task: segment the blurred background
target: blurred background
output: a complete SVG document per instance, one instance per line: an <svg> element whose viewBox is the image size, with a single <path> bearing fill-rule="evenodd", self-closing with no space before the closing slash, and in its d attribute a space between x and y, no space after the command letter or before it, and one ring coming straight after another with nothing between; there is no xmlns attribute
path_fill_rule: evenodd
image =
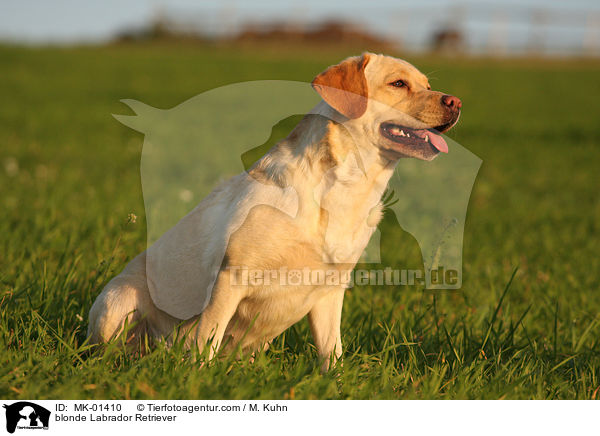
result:
<svg viewBox="0 0 600 436"><path fill-rule="evenodd" d="M500 56L600 56L600 4L593 0L576 0L568 2L535 0L497 2L492 0L472 1L440 0L371 1L269 0L246 2L239 0L206 0L202 1L182 0L145 0L89 2L62 0L51 2L25 0L17 2L4 1L0 7L0 38L7 41L35 44L94 44L120 41L168 39L183 39L214 43L269 42L279 44L294 42L321 44L357 44L419 52L429 51Z"/></svg>

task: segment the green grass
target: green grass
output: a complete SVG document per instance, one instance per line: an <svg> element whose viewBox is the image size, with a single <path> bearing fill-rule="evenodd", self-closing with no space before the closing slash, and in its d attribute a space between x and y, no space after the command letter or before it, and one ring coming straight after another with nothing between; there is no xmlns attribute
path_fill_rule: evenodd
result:
<svg viewBox="0 0 600 436"><path fill-rule="evenodd" d="M320 376L306 321L299 323L275 341L271 351L259 355L255 362L222 360L200 369L179 348L157 349L141 358L122 353L117 343L105 354L89 354L84 343L88 309L104 284L145 247L145 227L139 168L142 136L115 121L110 113L129 113L119 100L128 97L166 109L215 86L253 79L310 80L319 70L353 52L346 50L286 51L158 45L121 46L96 48L44 49L0 47L0 372L0 398L286 398L357 399L366 398L581 399L600 398L600 259L597 240L600 233L599 163L600 62L516 61L419 58L409 59L432 77L432 86L462 97L464 108L460 124L450 135L484 160L472 197L465 230L464 283L462 291L435 293L412 287L359 287L347 292L342 325L345 348L343 368ZM415 250L399 248L397 262L414 261ZM140 219L128 223L130 212Z"/></svg>

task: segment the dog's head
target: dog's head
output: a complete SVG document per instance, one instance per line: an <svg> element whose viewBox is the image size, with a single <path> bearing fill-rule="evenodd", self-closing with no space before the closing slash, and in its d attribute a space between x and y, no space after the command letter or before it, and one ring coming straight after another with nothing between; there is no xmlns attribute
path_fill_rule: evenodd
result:
<svg viewBox="0 0 600 436"><path fill-rule="evenodd" d="M329 68L314 79L312 85L328 105L347 119L347 123L359 128L379 151L382 156L390 161L403 157L413 157L425 160L432 160L440 152L448 152L447 144L440 134L446 132L458 122L462 103L458 98L441 92L431 90L427 77L407 62L387 56L366 53L361 56L349 58L340 63Z"/></svg>

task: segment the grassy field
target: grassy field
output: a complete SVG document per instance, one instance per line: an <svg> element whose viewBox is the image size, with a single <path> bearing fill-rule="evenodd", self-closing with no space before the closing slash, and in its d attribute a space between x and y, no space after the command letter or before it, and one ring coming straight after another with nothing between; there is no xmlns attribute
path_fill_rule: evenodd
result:
<svg viewBox="0 0 600 436"><path fill-rule="evenodd" d="M200 369L178 348L159 348L141 358L124 354L116 343L106 354L90 354L84 343L88 310L105 283L145 246L145 226L139 167L143 136L117 122L110 113L129 113L119 100L130 97L160 108L169 108L218 85L256 79L284 79L308 81L320 70L354 52L347 50L285 51L158 45L121 46L94 48L0 48L0 398L128 398L465 399L600 399L600 207L598 163L600 159L600 63L584 61L487 60L408 58L432 78L432 86L462 97L464 107L460 123L450 136L484 160L472 195L465 233L463 290L436 294L414 287L358 287L347 292L342 325L345 348L343 369L320 376L306 320L290 329L253 362L222 360ZM398 261L406 261L416 253L398 249ZM137 222L127 222L130 213L138 216Z"/></svg>

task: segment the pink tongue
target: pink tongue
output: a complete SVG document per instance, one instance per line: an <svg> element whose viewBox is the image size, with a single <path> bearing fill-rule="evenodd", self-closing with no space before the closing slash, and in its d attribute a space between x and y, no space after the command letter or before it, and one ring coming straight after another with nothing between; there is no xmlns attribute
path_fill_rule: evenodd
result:
<svg viewBox="0 0 600 436"><path fill-rule="evenodd" d="M439 135L435 134L428 130L420 130L418 132L420 137L424 138L425 134L429 136L429 141L431 145L441 152L448 153L448 147L446 141Z"/></svg>

